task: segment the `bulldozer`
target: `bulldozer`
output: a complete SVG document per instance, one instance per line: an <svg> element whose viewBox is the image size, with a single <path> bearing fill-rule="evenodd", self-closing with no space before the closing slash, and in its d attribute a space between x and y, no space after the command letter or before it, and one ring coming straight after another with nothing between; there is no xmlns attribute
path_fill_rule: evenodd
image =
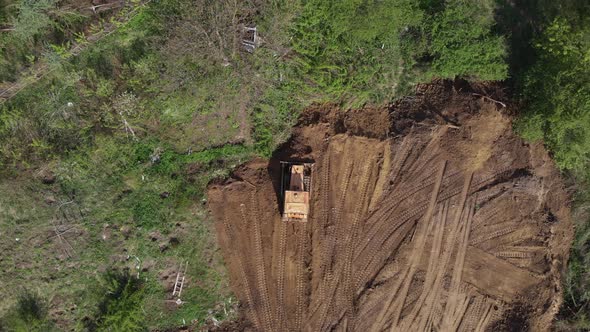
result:
<svg viewBox="0 0 590 332"><path fill-rule="evenodd" d="M292 221L307 222L310 214L310 199L312 187L312 179L313 163L302 163L281 161L281 187L282 209L282 221Z"/></svg>

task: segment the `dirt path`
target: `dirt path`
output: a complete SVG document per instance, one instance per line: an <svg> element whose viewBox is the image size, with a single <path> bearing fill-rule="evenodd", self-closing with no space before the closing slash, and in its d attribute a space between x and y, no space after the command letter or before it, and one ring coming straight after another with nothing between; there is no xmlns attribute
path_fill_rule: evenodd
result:
<svg viewBox="0 0 590 332"><path fill-rule="evenodd" d="M134 17L138 14L140 9L146 6L152 0L144 0L132 4L124 14L118 17L112 17L111 21L97 24L98 30L86 36L82 42L73 42L67 52L66 58L76 57L84 50L112 34L122 27ZM14 82L0 82L0 105L11 99L27 87L39 81L57 68L49 66L46 59L41 59L30 68L20 73L18 79ZM91 27L90 29L97 27Z"/></svg>
<svg viewBox="0 0 590 332"><path fill-rule="evenodd" d="M327 107L308 110L294 129L292 139L277 151L271 160L256 160L238 167L229 180L209 186L209 206L216 220L218 239L230 272L232 287L241 301L246 330L283 331L482 331L526 326L536 331L547 330L561 302L560 272L566 259L572 235L567 198L557 172L541 146L525 144L511 132L510 119L498 111L495 106L466 92L458 92L449 82L421 87L413 100L402 100L390 109L368 109L344 112ZM311 217L308 223L281 223L277 200L280 160L315 161ZM448 119L460 126L447 126Z"/></svg>

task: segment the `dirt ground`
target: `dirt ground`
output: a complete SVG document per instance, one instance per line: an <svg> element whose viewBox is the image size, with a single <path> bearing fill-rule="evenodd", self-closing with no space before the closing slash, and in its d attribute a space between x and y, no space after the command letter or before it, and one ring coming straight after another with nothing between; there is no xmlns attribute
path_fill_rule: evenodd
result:
<svg viewBox="0 0 590 332"><path fill-rule="evenodd" d="M465 83L445 81L417 87L416 94L386 107L343 111L328 105L307 110L293 130L293 137L268 160L255 160L238 167L229 180L209 185L209 207L216 221L218 240L230 273L232 287L240 301L241 319L233 323L231 330L282 331L465 331L548 330L562 300L560 275L566 261L573 232L569 214L569 202L559 175L543 146L526 144L512 132L509 112L499 104L477 94L488 94L483 88ZM307 223L281 222L278 203L280 160L313 161L311 218Z"/></svg>

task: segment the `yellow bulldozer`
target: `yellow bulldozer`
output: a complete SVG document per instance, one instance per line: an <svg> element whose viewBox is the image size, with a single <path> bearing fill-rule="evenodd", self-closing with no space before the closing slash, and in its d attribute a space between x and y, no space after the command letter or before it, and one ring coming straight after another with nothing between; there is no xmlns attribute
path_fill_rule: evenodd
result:
<svg viewBox="0 0 590 332"><path fill-rule="evenodd" d="M310 214L310 201L312 186L312 179L313 163L308 163L281 162L281 183L282 209L282 221L292 221L307 222Z"/></svg>

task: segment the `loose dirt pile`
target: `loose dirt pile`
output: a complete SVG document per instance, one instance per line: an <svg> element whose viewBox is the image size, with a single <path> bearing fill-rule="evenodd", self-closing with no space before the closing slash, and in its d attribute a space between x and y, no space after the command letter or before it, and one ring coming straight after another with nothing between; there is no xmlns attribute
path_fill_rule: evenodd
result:
<svg viewBox="0 0 590 332"><path fill-rule="evenodd" d="M476 88L444 82L419 87L416 95L383 109L367 109L344 112L329 107L310 109L303 114L290 139L271 160L255 160L239 167L229 180L209 186L209 206L216 220L218 239L230 272L232 287L241 302L242 330L288 331L428 331L547 330L561 302L560 272L566 259L572 235L567 199L558 174L542 146L526 144L512 133L510 118L499 111L495 103L473 94ZM306 224L281 222L277 198L280 178L279 160L314 161L311 218Z"/></svg>

